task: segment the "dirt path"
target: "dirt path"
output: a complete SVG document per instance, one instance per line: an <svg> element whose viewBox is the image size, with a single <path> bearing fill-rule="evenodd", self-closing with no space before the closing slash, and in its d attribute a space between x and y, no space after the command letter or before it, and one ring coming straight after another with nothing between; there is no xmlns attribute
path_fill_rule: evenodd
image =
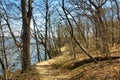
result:
<svg viewBox="0 0 120 80"><path fill-rule="evenodd" d="M119 78L120 72L120 52L113 52L112 51L110 60L105 60L108 59L103 57L100 55L99 57L98 53L96 56L93 52L91 55L95 55L94 56L99 63L97 64L93 63L87 56L81 53L82 54L78 54L77 55L75 60L71 54L72 53L66 52L64 51L60 56L53 58L53 59L38 63L34 65L33 66L33 70L35 70L31 73L29 73L21 75L19 72L19 71L13 74L16 74L14 78L13 76L13 80L88 80L90 78L92 80L95 78L94 80L101 80L102 77L102 80L106 80L104 78L108 77L115 78L113 77L118 78L115 80L120 80L120 76ZM111 79L106 79L109 80ZM113 80L112 78L111 80Z"/></svg>
<svg viewBox="0 0 120 80"><path fill-rule="evenodd" d="M60 69L56 69L52 67L52 64L60 60L61 61L63 57L64 56L60 56L55 58L54 59L48 60L47 61L36 64L36 70L37 70L39 74L40 80L67 80L68 78L68 76L66 72L61 72ZM66 53L66 55L70 53L66 52L65 55Z"/></svg>
<svg viewBox="0 0 120 80"><path fill-rule="evenodd" d="M74 62L74 66L73 64L70 69L71 69L71 71L67 71L65 72L61 71L61 69L58 69L60 68L61 68L61 65L58 64L64 64L64 65L66 64L70 66L69 64L72 64L72 59L69 52L64 52L63 55L57 57L53 59L42 62L39 63L35 65L36 69L39 74L39 79L37 80L78 80L83 77L84 78L83 75L80 74L86 74L84 75L88 74L90 75L94 74L98 74L99 76L98 69L100 72L102 70L105 75L105 72L108 72L104 70L106 70L106 67L105 69L101 70L105 67L108 66L107 70L108 68L109 70L110 66L110 64L112 69L111 70L115 68L116 66L117 65L113 66L112 66L114 62L115 65L115 62L117 62L116 64L119 66L118 64L120 63L119 60L120 57L118 52L114 53L113 55L111 54L112 57L111 58L113 62L113 63L109 61L107 61L107 58L101 57L96 57L96 60L100 62L97 64L92 63L92 62L89 58L85 58L83 54L80 54L80 57L78 53L77 57L79 58L76 58L76 62ZM54 64L58 66L60 67L59 68L57 69L55 68L54 67L56 66L53 67ZM83 65L86 64L86 66L82 67L78 67ZM97 68L97 70L93 70L95 69L93 67ZM89 70L92 70L90 73ZM103 66L103 62L105 65ZM101 68L101 64L103 67ZM83 72L85 73L80 73ZM81 79L84 80L85 80L85 79ZM118 71L119 69L118 67ZM100 71L99 68L100 69L101 69ZM86 69L86 73L85 71ZM115 75L117 75L116 73ZM87 66L88 65L90 66ZM100 64L100 67L99 66Z"/></svg>

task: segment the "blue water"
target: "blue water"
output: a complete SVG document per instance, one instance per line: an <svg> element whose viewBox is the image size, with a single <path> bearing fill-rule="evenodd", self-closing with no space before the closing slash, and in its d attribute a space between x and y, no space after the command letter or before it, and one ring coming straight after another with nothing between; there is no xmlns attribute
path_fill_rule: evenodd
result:
<svg viewBox="0 0 120 80"><path fill-rule="evenodd" d="M21 69L21 64L20 55L21 57L20 49L18 49L18 48L14 43L13 39L11 38L6 38L5 40L6 52L8 61L8 65L11 66L14 64L15 64L13 68L12 66L12 70L14 71L20 69ZM31 39L30 51L31 59L31 64L36 64L38 62L37 57L37 51L35 41L32 37ZM42 60L44 60L44 55L45 51L44 53L44 47L41 45L39 45L39 49ZM0 74L1 72L1 67L0 69ZM18 39L19 41L19 38Z"/></svg>

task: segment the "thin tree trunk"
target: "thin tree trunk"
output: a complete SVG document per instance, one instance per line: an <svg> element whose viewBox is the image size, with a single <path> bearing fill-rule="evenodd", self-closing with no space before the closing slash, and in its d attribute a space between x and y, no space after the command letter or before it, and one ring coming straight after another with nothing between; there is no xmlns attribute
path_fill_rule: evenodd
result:
<svg viewBox="0 0 120 80"><path fill-rule="evenodd" d="M37 50L37 54L38 62L40 62L42 60L41 57L39 49L38 38L36 30L36 24L34 18L33 19L33 23L35 35L36 44Z"/></svg>
<svg viewBox="0 0 120 80"><path fill-rule="evenodd" d="M55 48L55 51L57 51L57 54L59 52L56 45L56 42L53 31L52 32L52 27L51 29L51 34L53 39L53 43Z"/></svg>
<svg viewBox="0 0 120 80"><path fill-rule="evenodd" d="M47 34L48 30L47 32L48 28L48 0L44 0L47 2L45 2L46 6L46 11L45 22L46 20L45 27L45 60L47 60Z"/></svg>
<svg viewBox="0 0 120 80"><path fill-rule="evenodd" d="M49 18L49 44L48 47L49 45L48 55L50 60L52 58L51 53L51 39L50 32L51 28L50 30L51 26L51 21L50 12L48 16Z"/></svg>
<svg viewBox="0 0 120 80"><path fill-rule="evenodd" d="M2 36L1 34L0 38L1 36L1 47L2 59L0 57L0 62L3 75L3 80L7 80L7 76L6 71L8 67L6 54L5 49L5 43L4 36L3 29L1 25L1 14L0 17L0 27ZM4 63L5 63L5 64L4 65Z"/></svg>
<svg viewBox="0 0 120 80"><path fill-rule="evenodd" d="M117 12L118 24L119 24L118 27L118 31L119 29L118 34L119 32L118 37L118 42L116 43L120 44L120 14L119 5L117 1L119 0L114 0L115 4L116 4Z"/></svg>
<svg viewBox="0 0 120 80"><path fill-rule="evenodd" d="M73 52L74 59L76 59L75 48L75 46L73 38L71 36L72 46L73 44L72 49L72 54Z"/></svg>
<svg viewBox="0 0 120 80"><path fill-rule="evenodd" d="M106 3L107 0L103 1L102 2L98 1L98 5L93 2L95 1L89 0L90 4L92 4L95 8L97 12L96 13L97 18L99 26L99 30L98 28L99 32L99 34L101 38L102 42L101 50L103 54L104 53L109 54L110 53L108 43L107 34L107 30L105 26L102 18L103 16L102 10L102 6Z"/></svg>
<svg viewBox="0 0 120 80"><path fill-rule="evenodd" d="M102 48L102 53L106 53L106 58L108 54L110 54L108 43L107 34L107 30L104 24L100 15L101 12L98 10L99 14L98 15L99 20L100 34L102 42L102 46L101 50ZM106 35L105 36L105 34L106 34Z"/></svg>
<svg viewBox="0 0 120 80"><path fill-rule="evenodd" d="M6 69L4 64L1 58L0 57L0 62L3 74L3 76L2 80L9 80L7 78Z"/></svg>
<svg viewBox="0 0 120 80"><path fill-rule="evenodd" d="M39 48L38 40L35 28L34 26L35 38L36 42L37 52L38 62L40 62L41 61Z"/></svg>
<svg viewBox="0 0 120 80"><path fill-rule="evenodd" d="M71 30L70 34L73 39L77 44L80 48L80 50L81 48L83 52L84 51L86 55L92 59L95 63L97 63L96 59L93 58L89 53L79 42L75 37L73 33L73 28L71 23L68 17L64 7L64 0L62 0L62 8L66 17L71 29Z"/></svg>
<svg viewBox="0 0 120 80"><path fill-rule="evenodd" d="M95 42L96 46L96 50L99 50L100 49L100 45L98 44L99 42L99 32L98 28L97 23L95 23L96 25L95 24L96 30L96 36L95 34L96 40L96 44Z"/></svg>
<svg viewBox="0 0 120 80"><path fill-rule="evenodd" d="M114 43L115 43L115 39L114 39L114 21L113 21L113 17L112 17L112 47L114 46ZM112 15L113 16L113 15Z"/></svg>
<svg viewBox="0 0 120 80"><path fill-rule="evenodd" d="M3 51L4 61L6 69L8 68L8 64L6 52L5 47L5 42L4 33L2 28L1 26L2 34L2 39L3 49L2 47Z"/></svg>
<svg viewBox="0 0 120 80"><path fill-rule="evenodd" d="M112 32L111 30L112 38L112 46L113 48L115 42L114 35L114 31L115 33L114 29L115 25L114 27L114 8L112 6L112 2L111 0L111 4L112 16L112 24L111 22L112 26Z"/></svg>

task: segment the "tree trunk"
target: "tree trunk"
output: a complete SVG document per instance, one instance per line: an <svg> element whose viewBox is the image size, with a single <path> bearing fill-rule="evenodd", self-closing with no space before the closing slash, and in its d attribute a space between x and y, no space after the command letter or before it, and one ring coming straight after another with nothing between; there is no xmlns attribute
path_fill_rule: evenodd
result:
<svg viewBox="0 0 120 80"><path fill-rule="evenodd" d="M46 0L46 4L45 2L46 6L46 11L45 22L46 20L45 27L45 60L47 60L47 45L48 47L47 42L47 36L48 30L47 32L48 28L48 0Z"/></svg>
<svg viewBox="0 0 120 80"><path fill-rule="evenodd" d="M26 0L21 0L22 15L22 24L23 22L22 26L23 30L22 39L23 44L22 55L22 69L21 73L25 73L30 72L31 68L30 53L30 24L32 13L32 0L29 0L28 2L28 13L27 10L26 11L27 7Z"/></svg>
<svg viewBox="0 0 120 80"><path fill-rule="evenodd" d="M40 54L39 47L38 36L36 28L37 26L35 22L34 16L33 18L33 22L34 30L34 34L36 42L37 54L38 62L42 61L41 55Z"/></svg>
<svg viewBox="0 0 120 80"><path fill-rule="evenodd" d="M51 28L51 21L50 12L49 15L49 53L48 53L50 60L52 58L51 55L52 50L51 43L52 45L51 40L51 34L50 36Z"/></svg>
<svg viewBox="0 0 120 80"><path fill-rule="evenodd" d="M89 53L79 42L75 37L73 33L73 28L71 23L68 17L64 7L64 0L62 0L62 8L66 17L71 29L71 30L70 34L73 39L77 44L84 53L89 57L91 58L89 59L91 59L96 63L97 63L96 59L93 58Z"/></svg>
<svg viewBox="0 0 120 80"><path fill-rule="evenodd" d="M112 23L112 33L111 31L112 37L112 48L114 45L115 41L114 37L115 39L114 35L115 31L114 30L115 27L114 22L114 15L115 17L114 12L114 7L113 9L112 5L113 7L112 2L111 0L111 4L112 16L112 20L111 18L112 22L111 25Z"/></svg>
<svg viewBox="0 0 120 80"><path fill-rule="evenodd" d="M107 34L107 30L104 24L100 15L101 14L98 14L99 22L100 31L100 35L102 42L101 52L104 53L106 53L106 57L109 53L110 54L108 43ZM99 11L99 13L100 13L100 12ZM106 34L106 35L105 36L105 34Z"/></svg>
<svg viewBox="0 0 120 80"><path fill-rule="evenodd" d="M2 80L7 80L7 78L6 69L4 64L1 58L0 57L0 62L2 70L3 75Z"/></svg>
<svg viewBox="0 0 120 80"><path fill-rule="evenodd" d="M4 34L3 29L1 25L1 13L0 16L0 29L1 33L0 37L1 39L0 40L1 44L0 48L1 47L2 58L0 58L0 62L3 75L2 79L5 80L7 80L7 76L6 71L8 67L7 60L6 52L5 49L5 45Z"/></svg>
<svg viewBox="0 0 120 80"><path fill-rule="evenodd" d="M119 32L118 37L118 42L116 43L120 44L120 12L119 7L119 3L117 1L119 0L114 0L115 4L116 4L117 12L118 24L119 24L118 27L118 31L119 29L118 34Z"/></svg>
<svg viewBox="0 0 120 80"><path fill-rule="evenodd" d="M6 52L5 47L5 39L3 29L1 25L2 35L2 42L3 52L2 50L3 56L3 60L5 61L2 61L6 64L5 65L6 70L8 68L8 64Z"/></svg>

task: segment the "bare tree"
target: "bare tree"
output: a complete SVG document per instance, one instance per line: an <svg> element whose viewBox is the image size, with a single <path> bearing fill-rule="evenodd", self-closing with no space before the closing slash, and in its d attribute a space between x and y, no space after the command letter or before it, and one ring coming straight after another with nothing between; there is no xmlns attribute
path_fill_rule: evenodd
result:
<svg viewBox="0 0 120 80"><path fill-rule="evenodd" d="M4 56L5 52L4 41L3 42L4 39L3 30L1 24L1 19L2 21L1 17L2 19L2 14L0 12L0 32L1 30L0 40L1 44L0 49L1 47L0 51L2 54L2 58L0 58L0 62L3 74L3 79L6 80L7 80L6 74L6 70L7 70L3 61L4 61ZM3 43L3 46L2 44Z"/></svg>
<svg viewBox="0 0 120 80"><path fill-rule="evenodd" d="M102 1L98 1L96 5L93 1L89 0L89 1L95 8L97 12L96 11L97 18L99 22L99 28L100 26L99 32L100 30L100 36L102 41L102 45L103 44L101 48L102 48L102 53L110 54L108 53L110 53L108 43L107 35L103 35L106 34L107 34L107 30L106 26L105 26L102 18L103 14L102 11L103 11L102 7L106 2L107 0ZM98 3L98 7L97 5Z"/></svg>
<svg viewBox="0 0 120 80"><path fill-rule="evenodd" d="M38 62L40 62L42 60L41 57L39 49L39 44L40 40L39 42L38 37L39 34L37 33L38 29L37 31L37 25L33 16L33 20L34 32L34 36L36 41L37 53Z"/></svg>
<svg viewBox="0 0 120 80"><path fill-rule="evenodd" d="M45 25L45 60L47 60L47 45L48 37L47 39L48 35L48 15L49 11L48 13L49 9L48 4L48 0L45 0L46 6L46 11L45 22L46 20Z"/></svg>
<svg viewBox="0 0 120 80"><path fill-rule="evenodd" d="M64 7L64 0L62 0L62 8L65 14L67 20L70 26L71 32L70 30L70 34L73 39L77 44L80 48L81 49L85 52L85 54L91 58L95 63L97 63L96 59L93 58L89 53L79 42L79 40L78 42L73 33L73 28L71 23L67 15L66 11Z"/></svg>
<svg viewBox="0 0 120 80"><path fill-rule="evenodd" d="M120 26L120 12L119 7L118 0L114 0L115 4L116 4L117 12L117 16L119 25ZM118 28L119 32L118 39L118 44L120 44L120 27L119 27Z"/></svg>
<svg viewBox="0 0 120 80"><path fill-rule="evenodd" d="M46 12L45 17L45 60L47 60L47 56L50 60L52 58L48 49L49 46L48 41L48 28L50 25L50 14L51 16L49 9L49 0L45 0L45 5L46 3L45 7L46 11L44 12Z"/></svg>
<svg viewBox="0 0 120 80"><path fill-rule="evenodd" d="M21 0L22 15L22 24L23 22L22 27L23 31L22 38L23 45L22 56L22 71L21 72L23 73L30 72L31 68L30 53L30 26L32 14L32 0L27 0L29 1L25 0ZM27 5L28 3L28 7Z"/></svg>

